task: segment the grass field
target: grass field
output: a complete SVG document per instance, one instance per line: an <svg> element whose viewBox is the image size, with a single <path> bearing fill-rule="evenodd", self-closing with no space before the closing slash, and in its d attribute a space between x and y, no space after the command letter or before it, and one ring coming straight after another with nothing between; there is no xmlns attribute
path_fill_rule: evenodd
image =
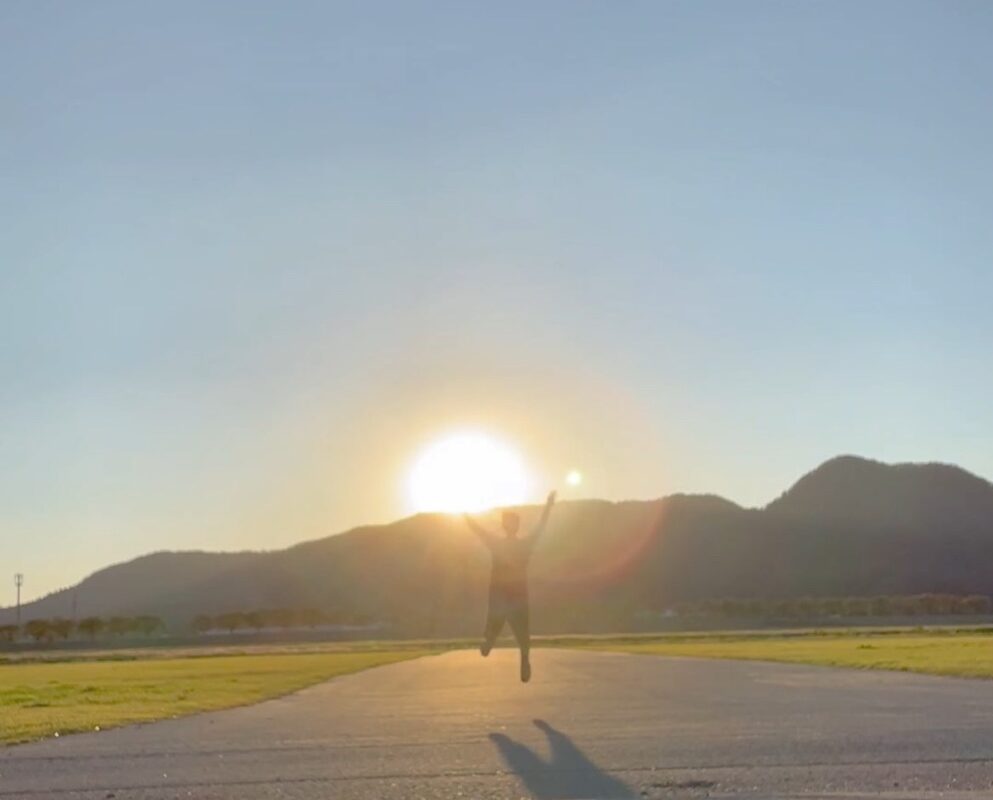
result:
<svg viewBox="0 0 993 800"><path fill-rule="evenodd" d="M60 651L23 653L0 658L0 743L11 744L64 733L93 730L242 705L285 694L336 676L451 649L476 646L475 640L452 640L440 642L362 642L331 644L276 645L69 652ZM535 646L573 648L642 654L775 661L859 668L909 671L959 677L993 678L993 628L908 629L755 631L753 632L619 636L567 636L538 638Z"/></svg>
<svg viewBox="0 0 993 800"><path fill-rule="evenodd" d="M350 652L278 652L267 654L198 656L194 657L68 661L0 664L0 743L9 744L72 732L87 731L242 705L285 694L336 676L437 652L423 647L419 649L384 650L370 647Z"/></svg>
<svg viewBox="0 0 993 800"><path fill-rule="evenodd" d="M827 632L813 631L804 633L735 635L727 634L644 637L588 638L561 640L558 646L639 654L772 661L867 669L897 670L958 677L993 678L993 635L988 631L930 631Z"/></svg>

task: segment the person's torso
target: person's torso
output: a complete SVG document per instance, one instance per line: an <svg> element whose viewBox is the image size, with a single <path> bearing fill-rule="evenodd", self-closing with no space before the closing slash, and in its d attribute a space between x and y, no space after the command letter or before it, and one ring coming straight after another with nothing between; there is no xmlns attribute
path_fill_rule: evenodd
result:
<svg viewBox="0 0 993 800"><path fill-rule="evenodd" d="M493 589L502 592L518 593L526 591L527 583L527 567L531 552L530 542L525 539L502 538L494 542L492 549L492 575L491 584Z"/></svg>

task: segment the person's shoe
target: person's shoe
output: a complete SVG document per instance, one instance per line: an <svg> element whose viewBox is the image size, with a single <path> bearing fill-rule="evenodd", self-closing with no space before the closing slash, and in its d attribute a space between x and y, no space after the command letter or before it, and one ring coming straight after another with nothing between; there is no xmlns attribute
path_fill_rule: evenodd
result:
<svg viewBox="0 0 993 800"><path fill-rule="evenodd" d="M529 682L531 675L531 666L528 660L522 660L521 665L521 674L520 672L521 681L525 683Z"/></svg>
<svg viewBox="0 0 993 800"><path fill-rule="evenodd" d="M487 657L490 654L492 647L491 643L485 642L480 646L480 652L483 657Z"/></svg>

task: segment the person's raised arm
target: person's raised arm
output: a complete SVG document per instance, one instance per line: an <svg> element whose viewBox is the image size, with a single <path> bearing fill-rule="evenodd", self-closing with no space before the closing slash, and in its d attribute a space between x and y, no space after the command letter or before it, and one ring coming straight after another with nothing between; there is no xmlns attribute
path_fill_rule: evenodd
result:
<svg viewBox="0 0 993 800"><path fill-rule="evenodd" d="M541 517L536 525L532 530L529 538L534 542L543 533L546 526L553 506L556 500L557 495L556 491L551 491L548 496Z"/></svg>
<svg viewBox="0 0 993 800"><path fill-rule="evenodd" d="M463 513L463 517L469 527L480 539L489 549L494 539L494 535L481 526L476 520L467 513Z"/></svg>

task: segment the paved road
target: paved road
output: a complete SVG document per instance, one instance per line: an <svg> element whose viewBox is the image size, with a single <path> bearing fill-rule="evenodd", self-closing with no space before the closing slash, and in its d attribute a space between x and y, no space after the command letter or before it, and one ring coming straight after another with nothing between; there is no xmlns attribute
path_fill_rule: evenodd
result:
<svg viewBox="0 0 993 800"><path fill-rule="evenodd" d="M0 750L0 798L158 800L187 797L250 800L333 798L522 798L814 797L993 798L993 683L797 666L541 650L534 654L535 677L529 686L518 683L513 652L500 649L484 660L475 652L455 652L344 677L285 698L245 708Z"/></svg>

